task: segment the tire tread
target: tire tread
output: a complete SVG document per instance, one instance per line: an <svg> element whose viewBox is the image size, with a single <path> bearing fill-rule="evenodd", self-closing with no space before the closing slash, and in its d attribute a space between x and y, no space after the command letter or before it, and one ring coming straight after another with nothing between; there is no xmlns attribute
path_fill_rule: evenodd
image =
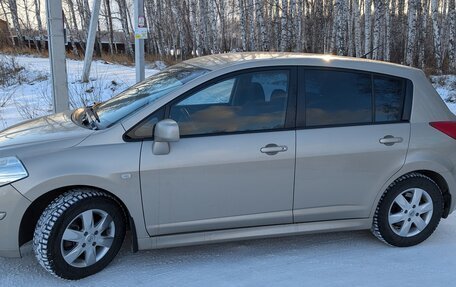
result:
<svg viewBox="0 0 456 287"><path fill-rule="evenodd" d="M386 241L383 237L380 231L379 226L379 211L381 204L385 197L391 189L393 189L398 183L415 178L422 178L427 180L435 185L437 189L441 192L440 188L436 182L429 177L420 173L414 172L402 176L390 184L380 199L375 212L373 219L373 223L371 229L371 233L377 238L384 243L388 245L393 246L393 245Z"/></svg>
<svg viewBox="0 0 456 287"><path fill-rule="evenodd" d="M114 200L112 197L105 193L100 191L80 188L73 189L64 193L53 200L44 211L38 221L34 232L33 243L33 248L35 256L41 266L54 276L65 279L63 277L56 273L54 261L50 255L50 247L48 244L49 238L55 224L67 210L82 200L90 198L104 197L109 199Z"/></svg>

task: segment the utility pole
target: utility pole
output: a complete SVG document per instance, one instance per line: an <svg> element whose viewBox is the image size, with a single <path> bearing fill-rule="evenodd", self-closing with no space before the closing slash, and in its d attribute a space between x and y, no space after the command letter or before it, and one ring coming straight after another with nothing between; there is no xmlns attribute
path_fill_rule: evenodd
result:
<svg viewBox="0 0 456 287"><path fill-rule="evenodd" d="M145 78L145 62L144 41L147 37L147 29L145 23L144 0L135 0L134 4L135 24L135 58L136 78L136 82L142 82Z"/></svg>
<svg viewBox="0 0 456 287"><path fill-rule="evenodd" d="M48 36L49 54L51 66L52 87L53 103L54 111L55 113L64 111L69 109L68 83L67 79L65 42L63 18L62 1L46 0L46 4L48 27Z"/></svg>
<svg viewBox="0 0 456 287"><path fill-rule="evenodd" d="M95 42L98 23L100 8L101 4L101 0L94 0L93 5L91 17L89 30L87 42L85 55L83 69L82 82L89 82L90 70L92 61Z"/></svg>

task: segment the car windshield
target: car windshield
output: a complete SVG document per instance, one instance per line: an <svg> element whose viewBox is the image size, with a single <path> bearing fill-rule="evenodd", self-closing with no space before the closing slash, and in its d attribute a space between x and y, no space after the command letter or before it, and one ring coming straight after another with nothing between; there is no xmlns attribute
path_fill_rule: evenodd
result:
<svg viewBox="0 0 456 287"><path fill-rule="evenodd" d="M188 64L182 63L170 67L150 77L144 81L135 85L107 101L93 106L94 112L98 115L99 119L98 128L103 129L111 126L130 114L166 95L192 80L206 74L209 70Z"/></svg>

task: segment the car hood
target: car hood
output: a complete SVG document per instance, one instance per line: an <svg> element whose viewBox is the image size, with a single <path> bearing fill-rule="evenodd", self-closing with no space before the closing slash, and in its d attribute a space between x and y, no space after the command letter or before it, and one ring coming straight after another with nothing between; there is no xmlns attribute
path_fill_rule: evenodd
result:
<svg viewBox="0 0 456 287"><path fill-rule="evenodd" d="M88 129L76 125L71 119L71 111L67 111L67 112L55 114L23 122L8 128L0 132L0 149L19 146L26 146L39 143L54 143L57 141L65 141L65 147L77 144L95 131Z"/></svg>

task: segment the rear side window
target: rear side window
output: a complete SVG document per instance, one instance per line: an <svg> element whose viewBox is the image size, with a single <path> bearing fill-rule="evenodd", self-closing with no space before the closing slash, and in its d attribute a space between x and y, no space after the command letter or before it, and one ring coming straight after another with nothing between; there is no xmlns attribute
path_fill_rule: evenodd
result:
<svg viewBox="0 0 456 287"><path fill-rule="evenodd" d="M396 122L402 120L402 114L404 102L405 88L405 80L398 78L387 77L379 76L374 76L374 80L375 112L375 122Z"/></svg>
<svg viewBox="0 0 456 287"><path fill-rule="evenodd" d="M377 123L381 124L408 121L410 117L413 85L410 80L391 76L359 71L337 69L336 70L308 68L301 73L301 95L298 99L298 127L315 127L360 125Z"/></svg>
<svg viewBox="0 0 456 287"><path fill-rule="evenodd" d="M372 80L370 74L344 71L318 70L307 70L305 73L305 88L306 100L305 104L306 110L306 125L312 127L318 126L359 124L372 122L373 115L372 106Z"/></svg>

